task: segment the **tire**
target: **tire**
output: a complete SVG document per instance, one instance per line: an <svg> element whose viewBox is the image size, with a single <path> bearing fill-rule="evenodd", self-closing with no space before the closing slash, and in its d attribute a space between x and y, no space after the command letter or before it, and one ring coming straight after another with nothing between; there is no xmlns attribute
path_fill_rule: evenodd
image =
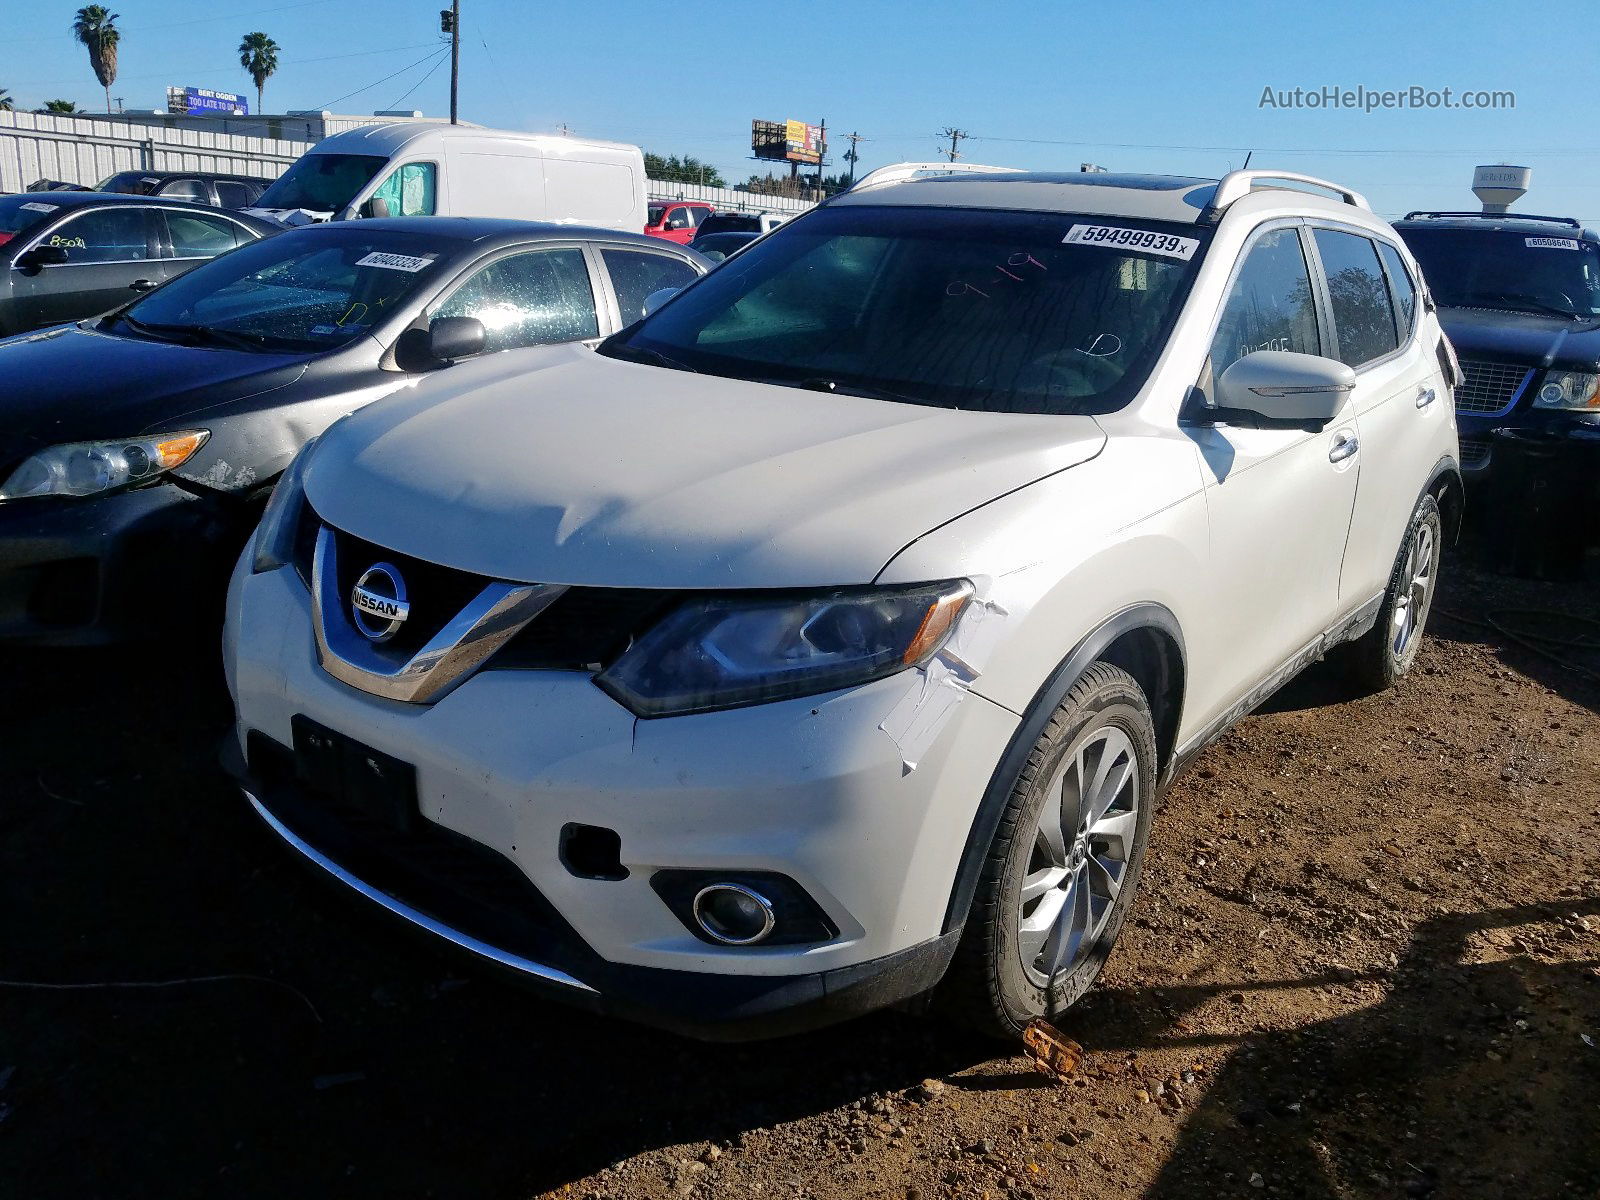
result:
<svg viewBox="0 0 1600 1200"><path fill-rule="evenodd" d="M999 1037L1015 1037L1033 1018L1059 1016L1088 990L1104 966L1135 895L1148 839L1157 770L1154 724L1147 700L1135 679L1117 667L1099 661L1090 666L1056 709L1014 783L980 876L967 922L938 1001L947 1016ZM1087 775L1092 785L1107 754L1110 760L1106 790L1113 790L1126 762L1126 780L1111 798L1101 837L1069 839L1067 831L1084 824L1083 789L1067 790L1076 776ZM1079 914L1076 940L1065 930L1040 934L1052 904L1064 915ZM1059 843L1052 847L1041 825L1049 799L1074 796L1057 809ZM1024 907L1022 891L1026 879L1038 894ZM1063 871L1059 885L1045 887L1053 870ZM1115 897L1105 897L1114 874Z"/></svg>
<svg viewBox="0 0 1600 1200"><path fill-rule="evenodd" d="M1389 582L1374 628L1342 649L1344 672L1353 689L1363 695L1374 694L1391 688L1413 665L1435 592L1443 542L1441 512L1433 495L1425 495L1417 506L1396 557Z"/></svg>

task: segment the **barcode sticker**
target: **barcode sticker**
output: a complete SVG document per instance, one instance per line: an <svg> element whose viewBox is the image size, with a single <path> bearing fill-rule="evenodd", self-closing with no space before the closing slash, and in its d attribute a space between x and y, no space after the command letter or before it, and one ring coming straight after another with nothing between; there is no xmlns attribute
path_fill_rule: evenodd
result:
<svg viewBox="0 0 1600 1200"><path fill-rule="evenodd" d="M60 206L41 202L25 202L19 206L20 210L43 213L49 213L55 211Z"/></svg>
<svg viewBox="0 0 1600 1200"><path fill-rule="evenodd" d="M1524 242L1528 248L1553 248L1577 251L1580 247L1577 240L1565 238L1541 237L1527 237Z"/></svg>
<svg viewBox="0 0 1600 1200"><path fill-rule="evenodd" d="M1199 244L1199 240L1154 231L1131 228L1093 225L1074 225L1063 239L1064 244L1100 245L1120 249L1134 250L1187 260L1191 258Z"/></svg>
<svg viewBox="0 0 1600 1200"><path fill-rule="evenodd" d="M356 267L373 267L385 269L405 271L414 273L424 269L433 263L435 255L413 256L383 252L371 252L355 263Z"/></svg>

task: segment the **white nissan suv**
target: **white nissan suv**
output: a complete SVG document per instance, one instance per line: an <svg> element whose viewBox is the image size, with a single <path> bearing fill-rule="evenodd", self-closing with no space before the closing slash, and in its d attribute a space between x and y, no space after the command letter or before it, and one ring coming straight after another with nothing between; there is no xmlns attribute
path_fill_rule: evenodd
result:
<svg viewBox="0 0 1600 1200"><path fill-rule="evenodd" d="M1458 371L1413 258L1358 194L1302 176L1238 171L1222 179L1016 173L919 179L848 193L787 224L598 347L518 350L458 365L333 425L285 474L231 584L225 651L238 724L226 758L267 827L319 870L410 924L579 1004L708 1037L757 1036L797 1029L923 995L1001 1034L1074 1002L1099 973L1133 902L1157 796L1186 761L1310 661L1337 651L1362 686L1386 687L1411 665L1461 498L1451 394Z"/></svg>

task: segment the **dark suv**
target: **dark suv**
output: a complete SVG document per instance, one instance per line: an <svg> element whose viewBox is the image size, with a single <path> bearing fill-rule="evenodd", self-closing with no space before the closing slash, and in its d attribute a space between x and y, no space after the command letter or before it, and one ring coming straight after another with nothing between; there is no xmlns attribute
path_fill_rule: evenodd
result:
<svg viewBox="0 0 1600 1200"><path fill-rule="evenodd" d="M1394 225L1421 266L1446 331L1457 351L1465 377L1455 394L1463 468L1469 481L1484 479L1491 466L1491 430L1510 426L1569 437L1600 438L1600 236L1573 219L1515 214L1412 212Z"/></svg>
<svg viewBox="0 0 1600 1200"><path fill-rule="evenodd" d="M268 179L234 174L195 172L159 172L125 171L110 176L99 184L95 190L149 196L160 196L231 209L242 209L252 206L272 181Z"/></svg>

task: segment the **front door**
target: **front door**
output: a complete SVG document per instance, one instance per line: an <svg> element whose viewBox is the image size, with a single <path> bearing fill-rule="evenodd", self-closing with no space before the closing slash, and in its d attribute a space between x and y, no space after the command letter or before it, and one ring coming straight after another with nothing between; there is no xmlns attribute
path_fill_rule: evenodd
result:
<svg viewBox="0 0 1600 1200"><path fill-rule="evenodd" d="M59 248L65 255L65 262L41 266L30 272L12 268L12 296L20 328L27 329L84 319L104 312L136 297L135 281L159 279L159 242L152 208L117 205L73 213L38 237L38 245Z"/></svg>
<svg viewBox="0 0 1600 1200"><path fill-rule="evenodd" d="M1191 647L1191 703L1202 726L1232 711L1274 673L1309 648L1338 615L1341 568L1356 497L1359 453L1353 410L1348 407L1323 430L1255 428L1196 419L1185 426L1201 454L1210 528L1210 567L1205 584L1218 631L1207 644ZM1237 359L1256 350L1282 350L1321 355L1327 343L1300 229L1287 224L1259 232L1248 245L1226 297L1201 390L1213 396L1215 379Z"/></svg>

